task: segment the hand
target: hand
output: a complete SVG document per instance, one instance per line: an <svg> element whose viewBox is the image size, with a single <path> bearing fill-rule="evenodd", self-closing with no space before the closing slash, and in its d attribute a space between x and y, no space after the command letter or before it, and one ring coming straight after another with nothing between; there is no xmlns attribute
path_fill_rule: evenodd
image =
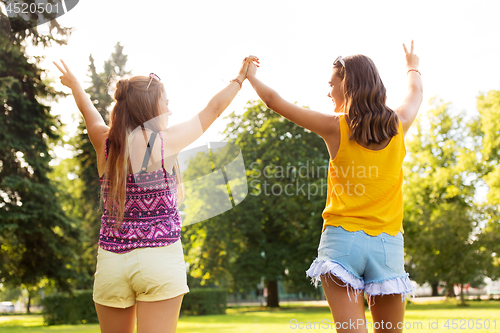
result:
<svg viewBox="0 0 500 333"><path fill-rule="evenodd" d="M258 58L254 56L249 56L244 59L238 75L238 80L239 78L242 82L243 81L247 78L247 74L248 70L250 64L253 64L253 62L259 62Z"/></svg>
<svg viewBox="0 0 500 333"><path fill-rule="evenodd" d="M63 75L61 77L60 75L61 83L64 85L72 89L78 86L80 84L79 83L76 77L69 69L62 59L60 60L62 64L64 67L64 69L59 66L56 62L53 62L58 69L60 70Z"/></svg>
<svg viewBox="0 0 500 333"><path fill-rule="evenodd" d="M255 60L253 60L249 63L247 72L246 74L248 78L256 76L257 68L258 67L260 67L258 58Z"/></svg>
<svg viewBox="0 0 500 333"><path fill-rule="evenodd" d="M407 64L406 65L407 69L418 69L419 63L419 59L417 55L413 53L414 51L413 39L411 42L411 48L409 53L408 51L404 43L403 42L403 46L406 56L406 60Z"/></svg>

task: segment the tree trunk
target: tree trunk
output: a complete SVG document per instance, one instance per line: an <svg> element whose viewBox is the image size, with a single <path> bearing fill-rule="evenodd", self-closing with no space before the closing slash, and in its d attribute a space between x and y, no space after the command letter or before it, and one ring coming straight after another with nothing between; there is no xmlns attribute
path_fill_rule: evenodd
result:
<svg viewBox="0 0 500 333"><path fill-rule="evenodd" d="M464 294L464 288L462 282L460 285L460 293L461 305L465 305Z"/></svg>
<svg viewBox="0 0 500 333"><path fill-rule="evenodd" d="M438 290L439 284L439 282L435 282L431 284L432 290L432 296L439 296Z"/></svg>
<svg viewBox="0 0 500 333"><path fill-rule="evenodd" d="M279 305L278 284L276 280L272 281L268 281L267 284L268 293L267 302L267 306L270 307L279 307Z"/></svg>
<svg viewBox="0 0 500 333"><path fill-rule="evenodd" d="M456 297L456 295L454 289L454 285L449 283L447 283L446 286L446 297L452 297L452 298Z"/></svg>
<svg viewBox="0 0 500 333"><path fill-rule="evenodd" d="M26 307L26 314L30 314L31 298L31 292L28 291L28 301Z"/></svg>

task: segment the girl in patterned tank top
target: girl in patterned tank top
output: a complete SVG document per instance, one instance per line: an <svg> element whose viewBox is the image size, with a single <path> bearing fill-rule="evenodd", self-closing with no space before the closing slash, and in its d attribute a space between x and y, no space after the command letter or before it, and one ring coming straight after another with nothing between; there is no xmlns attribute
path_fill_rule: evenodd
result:
<svg viewBox="0 0 500 333"><path fill-rule="evenodd" d="M374 332L402 332L406 297L414 289L404 269L404 258L402 218L403 209L401 192L402 180L402 163L406 152L403 138L416 116L422 100L422 81L418 70L419 58L413 53L413 40L410 51L402 44L406 55L408 84L408 93L402 105L393 111L385 105L386 91L374 63L367 57L360 54L334 60L328 96L335 103L335 114L326 114L303 108L283 100L277 93L256 78L256 59L250 64L247 77L258 94L268 107L297 124L318 134L324 139L330 154L327 203L322 215L324 223L317 258L306 273L316 285L321 282L334 319L337 332L366 332L370 325L366 322L363 298L367 294L373 319ZM349 169L356 168L356 174Z"/></svg>
<svg viewBox="0 0 500 333"><path fill-rule="evenodd" d="M152 73L148 76L137 76L117 81L115 96L116 102L111 114L110 126L108 127L75 76L61 59L62 66L54 63L62 73L61 83L71 89L77 105L84 117L88 135L97 153L97 167L100 175L104 212L102 218L94 286L94 300L102 332L133 332L136 325L139 332L175 332L183 295L189 291L186 281L186 271L180 239L181 222L178 209L183 197L180 174L176 156L184 148L199 138L227 107L236 95L246 77L247 69L252 58L244 58L238 76L212 98L204 109L190 120L168 127L169 109L167 95L159 77Z"/></svg>

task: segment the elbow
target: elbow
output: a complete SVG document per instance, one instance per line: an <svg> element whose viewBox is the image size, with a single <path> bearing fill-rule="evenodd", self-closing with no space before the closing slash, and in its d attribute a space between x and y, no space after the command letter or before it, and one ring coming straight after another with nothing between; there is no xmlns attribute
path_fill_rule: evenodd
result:
<svg viewBox="0 0 500 333"><path fill-rule="evenodd" d="M409 86L409 91L420 94L423 94L423 85L421 84L413 84Z"/></svg>
<svg viewBox="0 0 500 333"><path fill-rule="evenodd" d="M279 96L276 95L278 94L268 94L270 95L262 96L261 97L262 101L265 103L268 108L274 110L274 106L275 106Z"/></svg>

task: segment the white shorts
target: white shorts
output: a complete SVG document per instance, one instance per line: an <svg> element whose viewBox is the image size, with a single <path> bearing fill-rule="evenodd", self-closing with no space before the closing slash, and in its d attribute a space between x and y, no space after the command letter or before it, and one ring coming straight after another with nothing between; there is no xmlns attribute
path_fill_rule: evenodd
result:
<svg viewBox="0 0 500 333"><path fill-rule="evenodd" d="M181 242L180 240L168 246L139 248L126 253L120 254L98 248L97 264L94 283L93 296L93 302L111 307L124 308L132 306L138 301L145 301L149 302L170 299L190 292L187 285L186 268Z"/></svg>

